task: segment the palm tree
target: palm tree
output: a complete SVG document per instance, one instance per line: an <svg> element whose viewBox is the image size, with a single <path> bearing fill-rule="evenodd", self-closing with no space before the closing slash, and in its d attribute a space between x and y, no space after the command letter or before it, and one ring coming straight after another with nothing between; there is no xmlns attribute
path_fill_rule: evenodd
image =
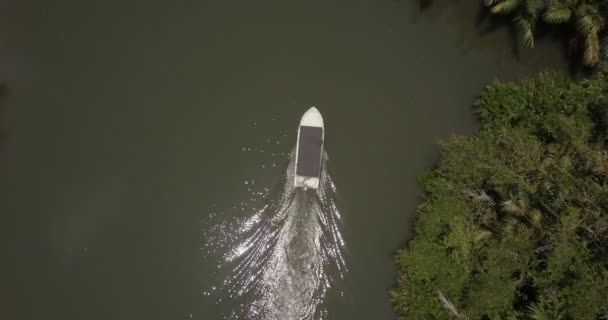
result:
<svg viewBox="0 0 608 320"><path fill-rule="evenodd" d="M600 36L605 26L606 20L605 15L608 8L608 0L484 0L484 4L490 7L490 11L495 14L514 14L514 21L521 35L524 44L529 47L534 47L534 29L538 18L541 14L544 21L551 24L557 24L572 23L582 41L574 41L573 43L583 43L583 63L588 66L595 66L599 61L602 54L608 58L608 37L600 42Z"/></svg>
<svg viewBox="0 0 608 320"><path fill-rule="evenodd" d="M545 7L545 0L484 0L484 4L490 7L490 11L495 14L503 15L514 14L514 21L524 44L529 47L534 47L534 37L533 33L535 28L537 19L539 15Z"/></svg>
<svg viewBox="0 0 608 320"><path fill-rule="evenodd" d="M574 10L575 20L575 27L584 40L584 53L583 60L586 65L593 66L599 62L600 52L600 46L599 33L604 29L605 23L605 18L601 15L599 4L584 3Z"/></svg>

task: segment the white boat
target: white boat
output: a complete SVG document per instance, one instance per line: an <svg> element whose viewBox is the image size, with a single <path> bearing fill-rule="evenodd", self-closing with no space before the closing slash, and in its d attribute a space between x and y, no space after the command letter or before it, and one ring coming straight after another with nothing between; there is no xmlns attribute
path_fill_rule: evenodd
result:
<svg viewBox="0 0 608 320"><path fill-rule="evenodd" d="M323 119L318 109L314 107L312 107L305 112L301 119L298 131L298 136L296 150L295 177L294 183L295 187L318 189L320 183L324 138L324 128Z"/></svg>

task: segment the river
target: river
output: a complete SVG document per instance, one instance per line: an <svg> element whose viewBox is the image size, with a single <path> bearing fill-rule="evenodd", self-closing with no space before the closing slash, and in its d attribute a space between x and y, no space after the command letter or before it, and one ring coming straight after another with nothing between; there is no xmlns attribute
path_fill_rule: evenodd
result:
<svg viewBox="0 0 608 320"><path fill-rule="evenodd" d="M3 251L0 319L129 320L224 319L219 300L231 299L213 287L231 273L206 252L214 227L246 216L248 209L279 184L295 142L298 119L311 105L319 108L325 118L328 167L335 185L346 271L323 299L328 319L394 319L387 291L396 282L392 254L408 239L420 194L415 178L434 164L439 152L436 142L453 134L469 134L477 130L471 102L492 79L513 80L546 68L567 70L560 44L549 39L538 43L536 49L514 49L508 27L488 28L488 21L475 25L480 15L477 1L341 0L275 1L152 0L58 1L19 0L0 4L0 81L4 84L0 112L0 211L3 217L1 236Z"/></svg>

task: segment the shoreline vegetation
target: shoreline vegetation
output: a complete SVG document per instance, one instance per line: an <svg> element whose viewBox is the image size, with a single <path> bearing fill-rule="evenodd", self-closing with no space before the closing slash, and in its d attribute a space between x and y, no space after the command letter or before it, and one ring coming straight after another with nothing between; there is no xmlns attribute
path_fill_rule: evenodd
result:
<svg viewBox="0 0 608 320"><path fill-rule="evenodd" d="M567 34L567 50L569 56L582 56L583 64L592 68L608 58L608 36L605 31L608 14L608 0L482 0L484 4L492 14L510 17L520 36L522 43L528 47L534 47L536 27L542 23L549 26L560 25L566 26Z"/></svg>
<svg viewBox="0 0 608 320"><path fill-rule="evenodd" d="M600 72L583 81L574 81L555 73L542 73L535 78L516 83L495 82L487 87L474 105L482 126L476 135L467 137L457 136L442 143L442 154L438 165L419 179L425 196L418 210L413 239L395 257L399 272L398 285L390 292L397 314L411 320L424 319L608 319L608 77Z"/></svg>

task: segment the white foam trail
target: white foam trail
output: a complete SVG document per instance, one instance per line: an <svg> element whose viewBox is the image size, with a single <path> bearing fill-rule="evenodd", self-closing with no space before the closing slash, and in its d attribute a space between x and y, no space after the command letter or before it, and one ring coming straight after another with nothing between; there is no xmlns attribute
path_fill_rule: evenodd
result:
<svg viewBox="0 0 608 320"><path fill-rule="evenodd" d="M327 171L326 160L322 165L321 184L319 190L293 188L294 158L293 151L283 182L283 189L275 195L270 194L265 205L260 209L233 225L219 225L218 229L223 235L207 243L216 251L224 252L222 256L222 266L231 268L223 282L219 295L228 295L232 299L242 300L241 307L237 310L232 310L225 319L293 320L325 319L327 315L323 303L328 291L337 280L342 278L347 270L344 255L345 242L340 232L340 214L335 203L336 188Z"/></svg>

